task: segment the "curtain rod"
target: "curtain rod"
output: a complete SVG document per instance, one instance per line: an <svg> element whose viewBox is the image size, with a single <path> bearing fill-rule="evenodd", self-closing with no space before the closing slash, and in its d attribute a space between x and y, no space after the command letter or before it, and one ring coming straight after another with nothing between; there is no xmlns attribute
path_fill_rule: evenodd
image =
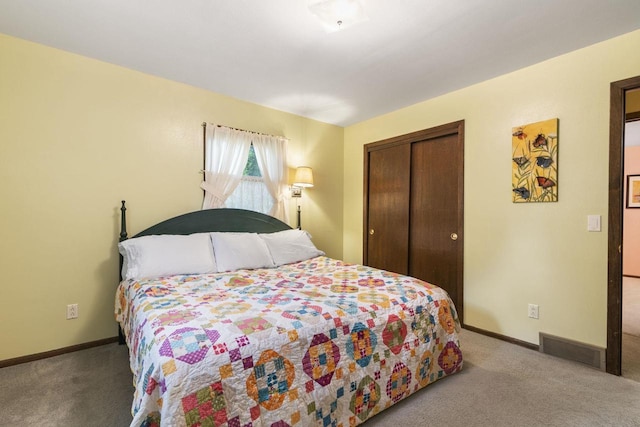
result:
<svg viewBox="0 0 640 427"><path fill-rule="evenodd" d="M259 132L251 131L238 128L220 125L214 125L217 127L226 127L233 130L245 132L253 134L275 137L288 139L286 137L261 133ZM202 122L202 127L206 129L207 123L208 122Z"/></svg>

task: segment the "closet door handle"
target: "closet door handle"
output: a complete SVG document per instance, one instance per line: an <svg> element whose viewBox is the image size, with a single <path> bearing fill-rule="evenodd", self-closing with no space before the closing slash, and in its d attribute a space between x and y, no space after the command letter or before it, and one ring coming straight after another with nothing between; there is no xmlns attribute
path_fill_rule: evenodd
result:
<svg viewBox="0 0 640 427"><path fill-rule="evenodd" d="M451 233L450 236L451 240L457 241L456 240L458 239L458 235L455 233Z"/></svg>
<svg viewBox="0 0 640 427"><path fill-rule="evenodd" d="M375 231L374 229L370 229L369 232L370 235L374 235Z"/></svg>

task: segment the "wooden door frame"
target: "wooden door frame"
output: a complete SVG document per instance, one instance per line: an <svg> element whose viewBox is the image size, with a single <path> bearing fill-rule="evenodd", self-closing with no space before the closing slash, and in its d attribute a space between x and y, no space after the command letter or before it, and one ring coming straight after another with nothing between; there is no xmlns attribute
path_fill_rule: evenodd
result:
<svg viewBox="0 0 640 427"><path fill-rule="evenodd" d="M607 330L606 372L616 375L621 375L622 326L622 251L624 166L624 137L625 115L625 95L628 90L640 88L640 76L611 83L610 88L610 131L609 154L609 195L608 218L608 243Z"/></svg>
<svg viewBox="0 0 640 427"><path fill-rule="evenodd" d="M458 188L457 192L458 214L458 240L459 246L457 256L458 274L457 293L456 298L459 303L456 308L460 322L464 326L463 316L464 276L463 260L464 250L464 124L464 120L457 121L399 136L394 137L364 145L364 151L363 224L363 264L367 264L368 232L369 228L368 219L368 188L369 152L390 147L397 145L406 144L452 135L457 135L457 141L460 145L458 164Z"/></svg>

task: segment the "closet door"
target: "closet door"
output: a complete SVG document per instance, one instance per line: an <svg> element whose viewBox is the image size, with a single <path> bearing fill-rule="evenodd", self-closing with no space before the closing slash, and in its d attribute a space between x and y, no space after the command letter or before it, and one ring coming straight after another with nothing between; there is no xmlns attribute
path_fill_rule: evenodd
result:
<svg viewBox="0 0 640 427"><path fill-rule="evenodd" d="M447 291L455 304L458 314L463 322L463 219L464 120L365 145L364 242L364 264L416 277L439 286Z"/></svg>
<svg viewBox="0 0 640 427"><path fill-rule="evenodd" d="M411 154L411 144L406 144L378 147L372 144L365 148L365 215L364 264L378 268L402 274L408 274L409 197Z"/></svg>
<svg viewBox="0 0 640 427"><path fill-rule="evenodd" d="M463 153L462 140L459 133L430 137L422 141L412 143L411 164L411 176L409 258L409 275L416 277L441 287L448 292L459 311L462 307L462 275L463 237L462 228L463 222L462 207Z"/></svg>

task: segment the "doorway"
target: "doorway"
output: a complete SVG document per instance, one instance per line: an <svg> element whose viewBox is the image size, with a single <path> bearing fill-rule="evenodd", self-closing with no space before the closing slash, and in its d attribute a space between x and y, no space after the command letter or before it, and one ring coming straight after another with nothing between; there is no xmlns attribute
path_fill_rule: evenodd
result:
<svg viewBox="0 0 640 427"><path fill-rule="evenodd" d="M625 109L624 158L623 169L624 183L623 232L622 263L623 274L622 285L622 357L621 374L625 378L640 382L640 197L633 197L640 186L640 88L626 91Z"/></svg>
<svg viewBox="0 0 640 427"><path fill-rule="evenodd" d="M607 336L606 371L615 375L622 375L622 352L623 274L622 254L623 250L623 206L626 201L624 173L624 129L626 121L626 112L625 108L627 93L636 89L640 89L640 76L611 83L610 90L610 133L609 156L609 200L608 215L609 219L608 236Z"/></svg>

